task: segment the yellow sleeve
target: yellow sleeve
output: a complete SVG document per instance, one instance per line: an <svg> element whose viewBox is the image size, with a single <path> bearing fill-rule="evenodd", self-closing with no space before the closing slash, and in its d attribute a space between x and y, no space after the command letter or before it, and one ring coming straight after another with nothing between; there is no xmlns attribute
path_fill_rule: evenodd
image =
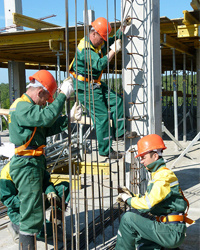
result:
<svg viewBox="0 0 200 250"><path fill-rule="evenodd" d="M146 192L144 196L140 197L133 197L131 200L131 206L136 209L143 209L148 210L150 211L152 207L161 202L167 197L169 197L171 192L171 186L176 185L178 185L178 180L177 178L172 171L168 171L164 170L160 172L159 172L154 175L154 179L149 182L148 186L151 187L152 185L150 192Z"/></svg>

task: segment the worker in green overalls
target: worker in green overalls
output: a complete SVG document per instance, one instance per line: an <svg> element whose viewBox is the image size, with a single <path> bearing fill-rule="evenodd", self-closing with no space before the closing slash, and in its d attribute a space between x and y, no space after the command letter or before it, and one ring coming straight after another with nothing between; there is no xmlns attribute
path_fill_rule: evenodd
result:
<svg viewBox="0 0 200 250"><path fill-rule="evenodd" d="M11 178L10 173L10 162L8 162L3 168L0 173L0 200L7 208L7 214L9 217L11 222L8 225L8 229L12 236L15 243L18 243L19 237L19 231L20 209L20 203L17 190ZM50 182L50 174L46 171L44 172L43 187L43 191L45 195L45 209L49 208L51 204L51 196L56 197L58 201L57 204L57 211L60 211L61 207L60 206L63 194L63 190L64 188L65 202L66 205L69 201L70 197L69 186L69 182L62 182L54 186L52 182ZM52 223L46 219L47 237L52 237L53 232L52 231ZM42 228L37 237L44 238L44 229ZM60 222L61 218L57 216L57 226ZM59 226L57 229L60 229L60 224Z"/></svg>
<svg viewBox="0 0 200 250"><path fill-rule="evenodd" d="M108 156L112 159L120 158L123 156L112 149L112 135L110 138L110 146L109 143L109 134L110 124L108 112L108 98L110 103L110 117L113 121L112 125L115 138L123 139L124 131L124 123L123 100L121 96L117 94L117 101L116 98L116 93L112 90L108 91L108 87L101 79L102 73L114 56L116 54L121 50L121 41L122 33L126 26L125 24L119 29L113 37L108 38L112 28L105 18L100 17L91 23L92 27L89 34L89 37L85 37L80 40L75 57L70 66L70 72L74 77L74 87L75 91L78 91L78 98L81 103L86 106L87 110L91 111L91 116L96 132L99 154L103 156ZM107 44L109 45L111 51L107 52ZM78 81L78 89L76 89L76 78ZM93 108L93 104L94 102L95 110Z"/></svg>
<svg viewBox="0 0 200 250"><path fill-rule="evenodd" d="M34 249L34 233L38 233L42 226L43 222L42 196L44 175L46 170L46 161L44 153L44 148L46 144L46 138L61 132L66 129L68 122L67 116L61 116L62 111L66 100L70 96L73 91L73 83L71 78L66 78L60 88L60 92L54 101L53 96L58 88L55 80L51 73L45 70L39 70L33 75L29 77L30 81L26 93L14 101L9 110L9 132L10 140L15 146L15 155L11 158L10 165L10 175L18 191L18 195L20 202L20 225L19 244L23 246L23 250L30 249L30 250ZM77 106L76 108L73 107L71 111L71 119L81 119L81 107ZM47 106L45 106L47 102L51 103Z"/></svg>
<svg viewBox="0 0 200 250"><path fill-rule="evenodd" d="M162 151L166 148L162 139L159 135L151 134L144 137L138 141L138 153L136 157L141 157L141 163L151 173L151 178L147 186L147 190L143 196L139 194L132 194L126 187L120 188L117 201L125 203L135 209L130 212L126 212L123 216L120 222L115 250L153 249L155 250L162 249L162 247L169 248L177 248L183 241L185 237L186 227L186 223L192 224L194 222L187 217L186 207L189 208L189 204L180 188L179 182L174 172L167 168L164 160L162 157Z"/></svg>

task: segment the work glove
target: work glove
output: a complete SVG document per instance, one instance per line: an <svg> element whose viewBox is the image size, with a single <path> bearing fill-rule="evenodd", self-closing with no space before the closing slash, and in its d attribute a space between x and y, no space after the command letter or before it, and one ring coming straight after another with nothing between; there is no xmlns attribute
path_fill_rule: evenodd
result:
<svg viewBox="0 0 200 250"><path fill-rule="evenodd" d="M120 187L119 185L118 190L119 195L121 193L125 193L132 197L134 197L134 195L126 186Z"/></svg>
<svg viewBox="0 0 200 250"><path fill-rule="evenodd" d="M57 194L54 192L50 192L47 194L47 198L50 203L51 203L51 196L53 200L55 198L56 198L56 202L59 203L61 203L61 201Z"/></svg>
<svg viewBox="0 0 200 250"><path fill-rule="evenodd" d="M63 82L60 87L60 90L66 95L67 99L69 98L74 91L73 82L72 77L67 77L69 78L66 78Z"/></svg>
<svg viewBox="0 0 200 250"><path fill-rule="evenodd" d="M125 27L130 25L131 23L131 18L132 17L128 16L124 19L123 24L124 28Z"/></svg>
<svg viewBox="0 0 200 250"><path fill-rule="evenodd" d="M110 49L114 51L115 53L119 53L117 52L121 51L121 46L122 48L121 43L121 39L119 39L115 41L110 47Z"/></svg>
<svg viewBox="0 0 200 250"><path fill-rule="evenodd" d="M82 112L82 108L80 104L78 106L78 104L76 101L75 103L71 110L70 111L70 121L73 122L76 120L79 121L81 120Z"/></svg>
<svg viewBox="0 0 200 250"><path fill-rule="evenodd" d="M127 193L119 193L119 194L116 199L117 202L120 203L126 203L127 199L132 198L132 195L128 195Z"/></svg>

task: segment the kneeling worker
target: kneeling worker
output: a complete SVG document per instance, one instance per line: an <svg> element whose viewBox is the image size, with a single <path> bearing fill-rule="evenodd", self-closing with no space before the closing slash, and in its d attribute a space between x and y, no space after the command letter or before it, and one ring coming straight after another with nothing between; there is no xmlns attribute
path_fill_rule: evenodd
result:
<svg viewBox="0 0 200 250"><path fill-rule="evenodd" d="M9 217L11 222L8 225L8 229L12 235L14 243L19 243L19 232L20 210L20 201L18 195L18 191L15 186L11 178L10 173L10 162L8 162L3 168L0 173L0 199L3 204L7 207L7 214ZM62 221L60 214L61 209L61 202L63 194L63 188L64 190L65 202L66 206L70 199L69 184L68 182L62 182L54 186L50 179L50 174L46 171L44 172L43 187L43 191L45 194L46 199L45 202L45 209L49 208L51 204L51 197L56 197L57 203L57 225ZM52 231L52 224L50 221L46 220L47 237L52 237L53 232ZM36 238L38 239L44 239L44 224ZM62 239L62 235L63 234L59 235L59 239ZM58 231L62 234L62 229ZM61 228L60 225L57 229Z"/></svg>
<svg viewBox="0 0 200 250"><path fill-rule="evenodd" d="M161 137L155 134L150 134L139 140L137 144L138 148L138 155L135 157L141 157L141 162L151 175L151 179L148 184L147 190L143 196L133 194L125 187L121 188L120 192L117 198L117 202L123 202L134 208L133 212L128 212L124 214L121 220L118 232L116 246L115 250L144 249L162 249L162 247L169 248L175 248L181 245L185 237L186 227L186 223L192 224L194 222L187 217L186 209L189 204L182 192L177 177L170 169L166 168L164 159L162 157L162 152L166 147Z"/></svg>

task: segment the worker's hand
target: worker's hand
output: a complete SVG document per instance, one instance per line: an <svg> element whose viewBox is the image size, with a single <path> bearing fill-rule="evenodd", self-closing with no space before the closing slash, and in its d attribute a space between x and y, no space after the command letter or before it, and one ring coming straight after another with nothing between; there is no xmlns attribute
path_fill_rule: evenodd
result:
<svg viewBox="0 0 200 250"><path fill-rule="evenodd" d="M80 104L78 105L76 101L74 105L70 111L70 118L71 122L74 122L75 120L79 121L81 120L82 112L82 108Z"/></svg>
<svg viewBox="0 0 200 250"><path fill-rule="evenodd" d="M130 25L131 23L131 18L132 17L128 16L124 19L123 24L124 28L125 27Z"/></svg>
<svg viewBox="0 0 200 250"><path fill-rule="evenodd" d="M115 41L110 47L110 49L114 51L115 53L119 53L117 52L121 51L121 39L119 39Z"/></svg>
<svg viewBox="0 0 200 250"><path fill-rule="evenodd" d="M54 192L50 192L47 194L47 198L50 203L51 203L51 196L53 200L55 198L56 198L56 202L60 203L61 201L57 194Z"/></svg>
<svg viewBox="0 0 200 250"><path fill-rule="evenodd" d="M66 78L63 82L60 87L60 91L61 91L66 95L67 99L69 98L74 91L73 82L72 77L67 77L69 78Z"/></svg>
<svg viewBox="0 0 200 250"><path fill-rule="evenodd" d="M117 197L116 201L119 203L126 203L127 199L132 198L132 196L127 194L128 193L120 193Z"/></svg>
<svg viewBox="0 0 200 250"><path fill-rule="evenodd" d="M118 193L125 193L132 197L134 197L134 194L125 186L120 187L119 185L118 189Z"/></svg>

